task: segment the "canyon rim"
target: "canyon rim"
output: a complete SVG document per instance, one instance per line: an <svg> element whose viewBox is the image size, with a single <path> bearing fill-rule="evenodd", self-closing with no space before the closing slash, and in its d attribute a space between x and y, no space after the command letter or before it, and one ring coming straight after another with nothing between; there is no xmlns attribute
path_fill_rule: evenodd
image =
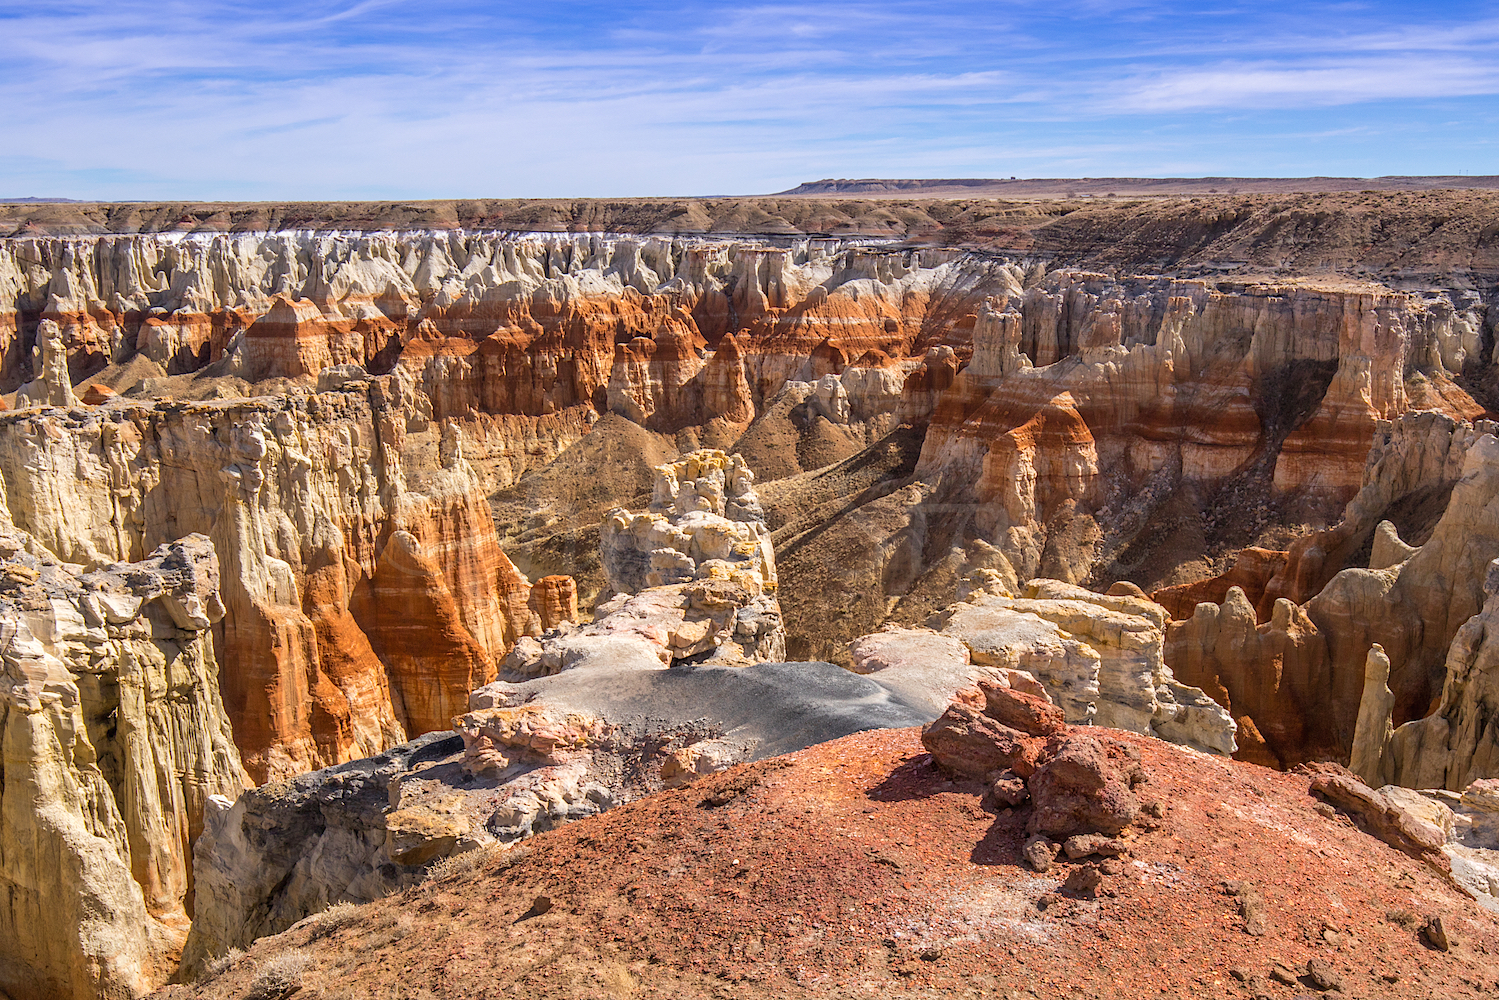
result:
<svg viewBox="0 0 1499 1000"><path fill-rule="evenodd" d="M0 992L25 998L744 995L1204 995L1489 996L1499 983L1499 553L1499 192L1410 182L1172 192L977 189L971 182L821 182L768 198L242 204L29 204L0 207L0 858Z"/></svg>

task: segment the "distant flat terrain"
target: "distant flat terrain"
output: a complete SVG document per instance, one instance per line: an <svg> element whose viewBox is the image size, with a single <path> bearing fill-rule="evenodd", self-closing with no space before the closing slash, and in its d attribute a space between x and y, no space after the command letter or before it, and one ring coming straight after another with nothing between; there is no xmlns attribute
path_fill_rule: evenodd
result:
<svg viewBox="0 0 1499 1000"><path fill-rule="evenodd" d="M1499 175L1453 175L1449 176L1388 176L1373 178L1337 177L1274 178L1252 177L1146 178L1132 177L1076 178L860 179L827 179L804 183L778 195L783 196L818 197L857 195L861 197L974 197L1029 198L1119 197L1126 198L1258 193L1271 194L1357 192L1366 191L1399 192L1436 190L1499 189Z"/></svg>
<svg viewBox="0 0 1499 1000"><path fill-rule="evenodd" d="M789 241L809 237L877 240L898 247L950 246L1013 255L1062 266L1176 275L1269 278L1338 274L1403 286L1470 287L1488 292L1499 279L1499 189L1360 190L1319 193L1213 193L1142 197L942 197L929 189L918 195L789 195L754 197L621 199L488 199L368 202L152 203L0 203L0 237L150 233L260 232L294 230L362 232L426 230L746 237ZM1406 178L1434 184L1442 178Z"/></svg>

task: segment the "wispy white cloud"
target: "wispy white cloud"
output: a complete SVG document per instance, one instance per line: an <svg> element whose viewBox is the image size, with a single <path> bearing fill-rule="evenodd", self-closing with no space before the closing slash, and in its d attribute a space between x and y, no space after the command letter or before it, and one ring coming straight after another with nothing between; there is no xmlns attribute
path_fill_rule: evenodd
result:
<svg viewBox="0 0 1499 1000"><path fill-rule="evenodd" d="M1339 105L1394 99L1445 98L1499 93L1499 62L1487 64L1466 58L1436 60L1399 55L1390 58L1361 60L1332 65L1292 66L1266 61L1255 63L1223 63L1200 68L1166 71L1120 80L1108 105L1109 109L1153 112L1229 108L1304 107Z"/></svg>
<svg viewBox="0 0 1499 1000"><path fill-rule="evenodd" d="M17 142L0 155L0 192L135 197L288 197L698 193L775 189L812 176L867 174L1156 173L1197 162L1208 172L1383 172L1393 132L1446 129L1423 147L1428 170L1442 170L1432 151L1471 149L1495 114L1482 98L1499 92L1499 5L1489 1L1430 15L1392 4L1202 6L1101 2L777 4L649 3L630 7L561 0L534 10L463 3L350 0L295 5L124 1L108 5L76 3L0 10L9 57L0 67L0 122ZM1447 106L1440 119L1469 125L1433 125L1426 105ZM1289 140L1292 131L1344 139ZM1413 170L1409 157L1389 170Z"/></svg>

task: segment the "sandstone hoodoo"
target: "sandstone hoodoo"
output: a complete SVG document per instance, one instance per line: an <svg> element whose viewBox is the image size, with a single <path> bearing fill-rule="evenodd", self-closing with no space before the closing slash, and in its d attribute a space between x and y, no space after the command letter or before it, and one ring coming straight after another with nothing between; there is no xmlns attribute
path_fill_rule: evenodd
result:
<svg viewBox="0 0 1499 1000"><path fill-rule="evenodd" d="M176 978L188 995L335 996L365 983L356 933L406 992L471 992L461 961L441 973L401 941L456 935L447 955L487 953L526 995L562 995L514 964L538 928L574 937L600 993L701 992L707 977L758 993L1004 991L1070 970L1107 935L1151 954L1171 926L1200 982L1154 967L1141 991L1479 995L1495 986L1499 660L1490 640L1499 610L1499 266L1489 259L1492 195L1444 192L1094 204L793 198L660 204L463 203L451 224L367 206L343 225L159 233L166 209L35 211L85 228L0 238L0 728L0 992L20 998L140 997ZM506 917L478 923L468 893Z"/></svg>
<svg viewBox="0 0 1499 1000"><path fill-rule="evenodd" d="M6 889L0 911L0 988L17 996L80 996L141 994L173 974L193 910L193 848L209 796L238 796L248 785L221 700L211 631L226 613L218 594L219 569L212 543L200 534L163 545L138 562L109 564L89 572L57 560L33 538L5 523L0 529L0 722L4 745L3 810L0 814L0 882Z"/></svg>

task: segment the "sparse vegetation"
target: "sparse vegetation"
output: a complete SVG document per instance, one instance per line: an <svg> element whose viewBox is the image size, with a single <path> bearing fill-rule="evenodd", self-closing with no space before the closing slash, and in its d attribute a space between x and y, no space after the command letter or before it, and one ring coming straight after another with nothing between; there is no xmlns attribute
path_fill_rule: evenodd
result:
<svg viewBox="0 0 1499 1000"><path fill-rule="evenodd" d="M238 948L231 947L226 953L205 963L203 973L203 978L214 978L229 970L244 957L244 951Z"/></svg>
<svg viewBox="0 0 1499 1000"><path fill-rule="evenodd" d="M247 1000L279 1000L292 994L300 989L302 976L312 963L312 958L308 953L299 949L293 949L276 955L266 960L260 967L245 996Z"/></svg>
<svg viewBox="0 0 1499 1000"><path fill-rule="evenodd" d="M498 844L471 850L437 859L428 866L423 877L424 883L441 881L467 873L494 857L501 849Z"/></svg>
<svg viewBox="0 0 1499 1000"><path fill-rule="evenodd" d="M304 921L312 930L314 940L331 934L357 921L360 915L360 908L352 902L341 901L318 913L311 916Z"/></svg>
<svg viewBox="0 0 1499 1000"><path fill-rule="evenodd" d="M370 928L372 933L368 938L360 942L360 947L364 950L376 950L400 940L409 934L415 926L415 919L411 913L393 908L387 908Z"/></svg>

